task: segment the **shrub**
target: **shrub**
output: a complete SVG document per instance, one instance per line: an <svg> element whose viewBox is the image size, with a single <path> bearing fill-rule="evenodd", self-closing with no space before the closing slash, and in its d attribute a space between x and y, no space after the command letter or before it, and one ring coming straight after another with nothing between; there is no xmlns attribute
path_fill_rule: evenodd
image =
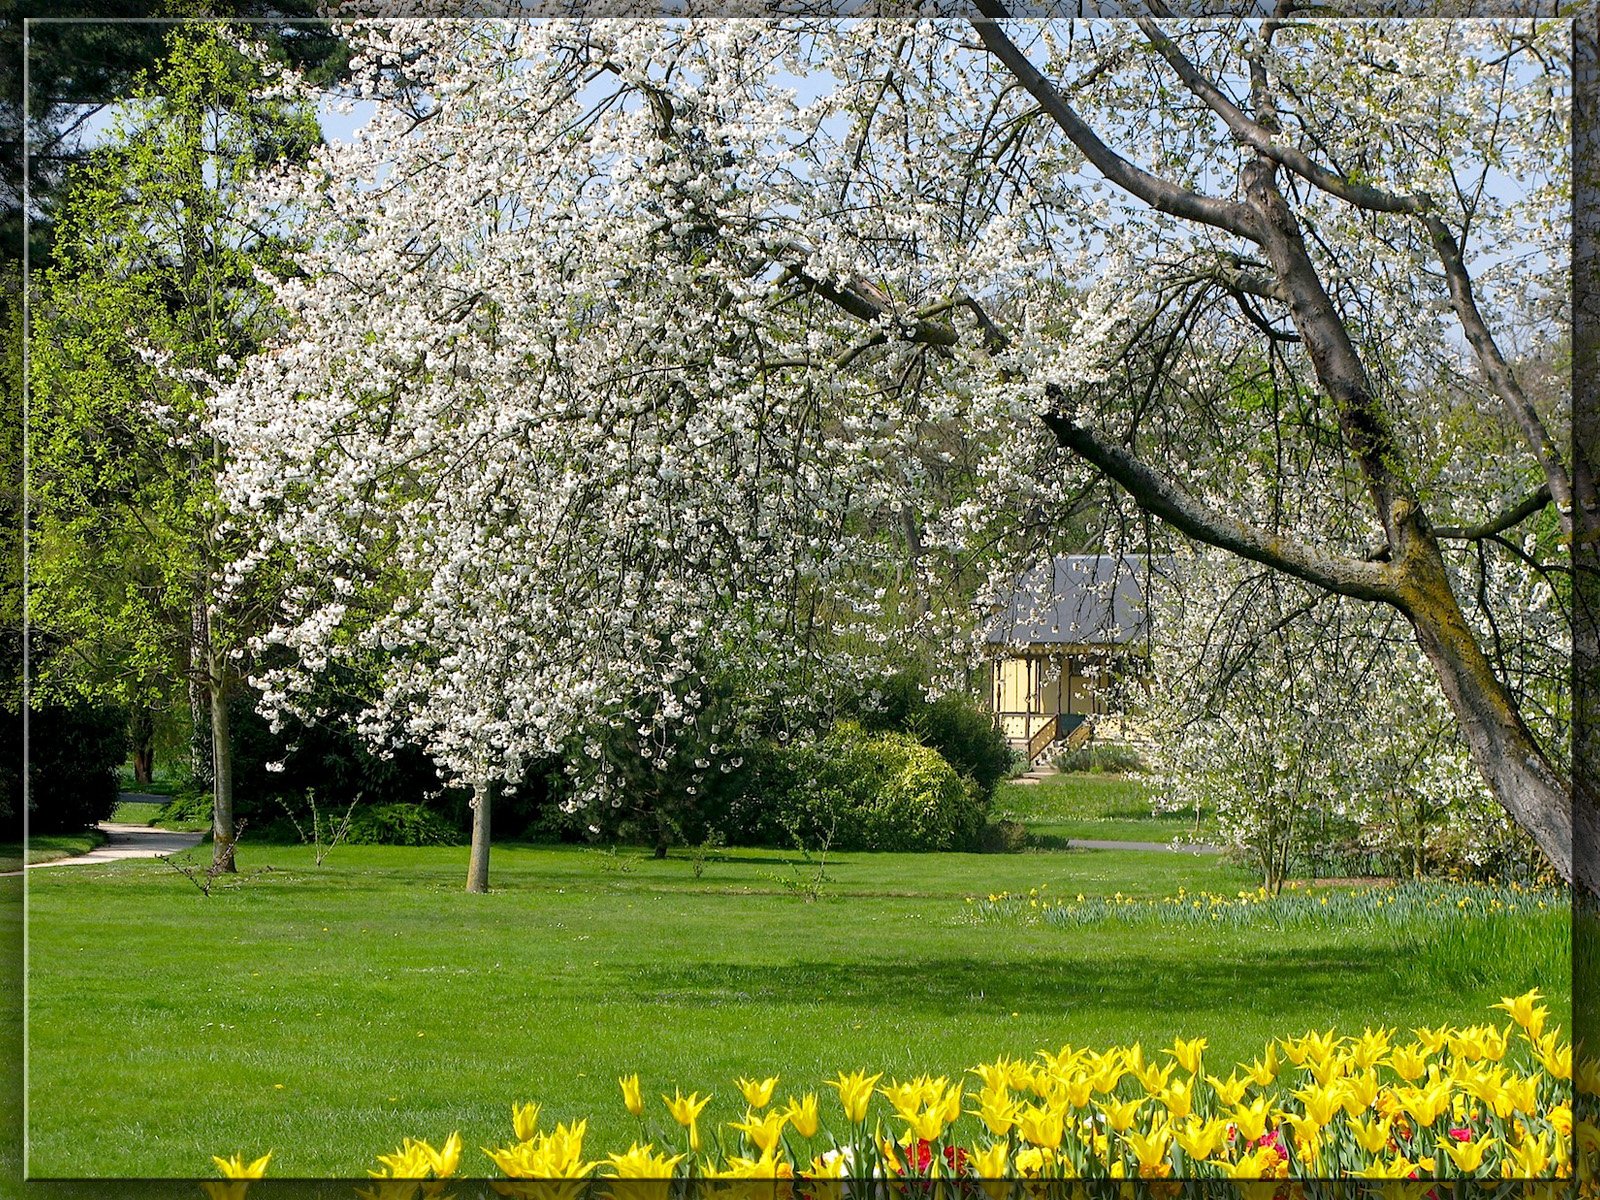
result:
<svg viewBox="0 0 1600 1200"><path fill-rule="evenodd" d="M770 746L760 754L752 772L749 789L730 806L730 824L735 839L781 845L798 840L807 847L825 844L839 850L934 851L973 847L984 821L985 807L979 788L968 785L939 753L905 733L869 733L853 722L844 722L819 741L786 747Z"/></svg>
<svg viewBox="0 0 1600 1200"><path fill-rule="evenodd" d="M70 833L86 829L111 816L118 802L118 768L128 753L127 716L124 709L106 704L46 705L30 714L29 743L29 819L31 833Z"/></svg>
<svg viewBox="0 0 1600 1200"><path fill-rule="evenodd" d="M412 846L457 845L463 841L460 831L442 817L418 803L391 803L357 809L353 817L345 841L350 844L378 844Z"/></svg>
<svg viewBox="0 0 1600 1200"><path fill-rule="evenodd" d="M157 819L164 822L208 822L212 819L214 806L212 793L208 791L199 791L190 786L180 790L158 810Z"/></svg>
<svg viewBox="0 0 1600 1200"><path fill-rule="evenodd" d="M1053 765L1062 773L1110 773L1114 774L1141 773L1148 770L1148 765L1138 750L1126 744L1109 743L1105 744L1092 744L1063 752L1054 758Z"/></svg>
<svg viewBox="0 0 1600 1200"><path fill-rule="evenodd" d="M985 803L992 797L995 787L1011 773L1014 755L992 716L966 695L948 694L930 702L918 677L909 673L894 676L880 685L878 705L861 707L860 724L869 731L895 731L908 733L923 744L938 751L959 774L975 781Z"/></svg>
<svg viewBox="0 0 1600 1200"><path fill-rule="evenodd" d="M978 848L985 853L1018 853L1026 848L1028 837L1026 826L1017 821L1008 819L985 824L980 832Z"/></svg>

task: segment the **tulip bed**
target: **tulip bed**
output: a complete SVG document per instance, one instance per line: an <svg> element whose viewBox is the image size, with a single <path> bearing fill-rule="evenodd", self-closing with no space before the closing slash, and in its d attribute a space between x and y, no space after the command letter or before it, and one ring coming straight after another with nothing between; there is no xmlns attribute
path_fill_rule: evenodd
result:
<svg viewBox="0 0 1600 1200"><path fill-rule="evenodd" d="M1032 1061L1004 1057L971 1068L968 1078L886 1079L882 1073L842 1072L819 1088L779 1101L779 1077L736 1081L746 1109L743 1119L706 1129L701 1117L712 1096L674 1090L654 1105L635 1074L619 1080L622 1103L640 1126L628 1149L604 1152L585 1147L586 1120L541 1129L539 1105L512 1106L513 1142L480 1151L507 1179L745 1179L750 1180L909 1179L1566 1179L1574 1171L1574 1155L1600 1156L1600 1139L1589 1120L1574 1122L1573 1095L1600 1096L1600 1064L1584 1059L1574 1073L1572 1045L1546 1024L1550 1013L1537 989L1493 1006L1511 1018L1465 1027L1416 1028L1405 1040L1386 1028L1343 1037L1331 1030L1269 1041L1259 1056L1220 1075L1205 1063L1206 1038L1180 1039L1152 1054L1139 1045L1038 1051ZM438 1146L408 1138L370 1173L380 1181L445 1179L463 1172L462 1139L453 1133ZM269 1161L216 1158L229 1178L260 1177Z"/></svg>

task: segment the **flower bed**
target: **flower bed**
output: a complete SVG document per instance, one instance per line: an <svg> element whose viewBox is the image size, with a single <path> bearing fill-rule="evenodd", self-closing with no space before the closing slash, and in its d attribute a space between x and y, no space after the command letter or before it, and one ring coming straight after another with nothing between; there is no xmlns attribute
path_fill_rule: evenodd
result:
<svg viewBox="0 0 1600 1200"><path fill-rule="evenodd" d="M480 1151L507 1179L1003 1179L1570 1178L1575 1154L1600 1156L1600 1139L1587 1121L1574 1126L1572 1046L1544 1026L1549 1013L1536 989L1496 1004L1511 1020L1462 1028L1418 1028L1403 1042L1385 1028L1350 1036L1316 1032L1269 1042L1259 1057L1220 1076L1205 1064L1206 1039L1180 1040L1150 1055L1140 1046L1040 1051L1033 1061L1003 1058L971 1068L971 1079L890 1080L862 1071L839 1074L818 1090L778 1101L778 1078L737 1081L747 1109L743 1120L710 1127L701 1118L710 1096L677 1091L648 1102L637 1075L619 1080L623 1103L641 1126L628 1149L600 1152L585 1145L586 1120L541 1128L539 1105L513 1106L513 1142ZM462 1140L453 1133L438 1146L408 1138L371 1173L377 1180L423 1180L455 1177L462 1169ZM215 1159L228 1178L261 1177L268 1162ZM1600 1096L1600 1065L1585 1059L1576 1073L1579 1094Z"/></svg>

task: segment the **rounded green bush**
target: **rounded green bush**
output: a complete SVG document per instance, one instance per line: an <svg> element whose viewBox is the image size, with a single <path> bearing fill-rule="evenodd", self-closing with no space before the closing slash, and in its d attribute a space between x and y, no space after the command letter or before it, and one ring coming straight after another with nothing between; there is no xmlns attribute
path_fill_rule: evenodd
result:
<svg viewBox="0 0 1600 1200"><path fill-rule="evenodd" d="M902 732L868 733L855 723L842 723L820 741L771 750L762 766L757 794L761 805L750 832L757 840L845 850L932 851L972 848L984 823L985 810L979 789L970 786L940 753Z"/></svg>
<svg viewBox="0 0 1600 1200"><path fill-rule="evenodd" d="M420 804L410 803L391 803L358 809L353 816L345 840L350 844L378 844L412 846L455 845L463 841L460 832L441 816Z"/></svg>

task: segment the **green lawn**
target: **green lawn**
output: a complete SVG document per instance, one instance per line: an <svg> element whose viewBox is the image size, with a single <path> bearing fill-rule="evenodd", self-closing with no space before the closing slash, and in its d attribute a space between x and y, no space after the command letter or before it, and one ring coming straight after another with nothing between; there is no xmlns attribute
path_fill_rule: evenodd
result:
<svg viewBox="0 0 1600 1200"><path fill-rule="evenodd" d="M813 1089L839 1069L956 1073L982 1059L1074 1044L1167 1044L1175 1034L1208 1036L1217 1065L1256 1054L1269 1036L1329 1027L1482 1021L1499 996L1538 984L1549 994L1555 1023L1570 1024L1569 964L1563 960L1470 982L1400 966L1382 936L1334 928L1275 938L1250 929L1065 928L976 921L968 896L1047 885L1057 893L1166 895L1180 886L1231 893L1254 881L1216 858L1137 852L835 856L820 898L809 903L789 886L812 870L773 852L729 851L696 880L690 861L549 847L496 846L491 895L464 894L465 850L341 846L320 869L303 847L244 847L242 867L275 869L208 899L166 867L146 861L36 873L30 880L30 1170L35 1176L208 1175L212 1153L273 1153L273 1175L358 1175L406 1135L438 1139L459 1128L471 1172L489 1168L476 1147L508 1142L511 1102L541 1100L547 1123L589 1116L591 1150L623 1149L640 1130L619 1104L616 1076L638 1071L651 1100L676 1086L715 1092L708 1120L737 1118L733 1076L781 1073L784 1089Z"/></svg>
<svg viewBox="0 0 1600 1200"><path fill-rule="evenodd" d="M158 814L164 806L162 802L148 801L121 801L110 818L114 822L134 824L153 824Z"/></svg>
<svg viewBox="0 0 1600 1200"><path fill-rule="evenodd" d="M1004 783L998 788L993 807L994 819L1016 819L1025 825L1035 843L1045 847L1064 846L1069 839L1169 842L1176 837L1196 841L1196 826L1193 813L1152 815L1150 800L1150 783L1143 777L1077 773L1047 777L1037 784ZM1214 823L1209 814L1202 814L1198 840L1205 841L1214 835Z"/></svg>

